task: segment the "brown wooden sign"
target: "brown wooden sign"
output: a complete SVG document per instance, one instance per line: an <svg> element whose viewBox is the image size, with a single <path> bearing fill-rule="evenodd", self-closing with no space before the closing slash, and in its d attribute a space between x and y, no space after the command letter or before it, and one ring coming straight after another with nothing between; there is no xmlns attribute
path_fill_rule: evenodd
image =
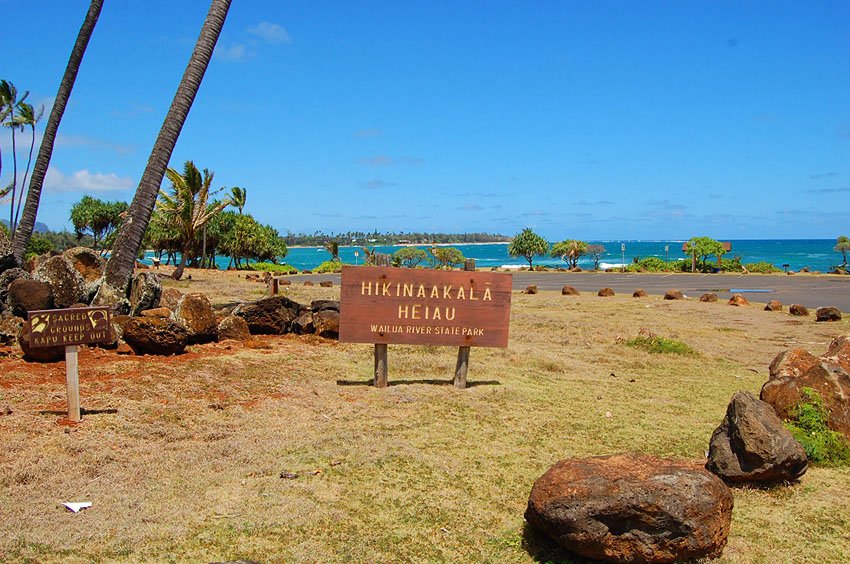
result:
<svg viewBox="0 0 850 564"><path fill-rule="evenodd" d="M342 342L386 344L422 344L467 347L474 346L507 347L508 340L512 279L511 274L487 272L421 270L400 268L343 266L342 272L339 337Z"/></svg>
<svg viewBox="0 0 850 564"><path fill-rule="evenodd" d="M85 308L76 308L32 311L28 312L28 319L30 326L30 347L65 346L109 342L113 339L111 321L111 310L106 307L89 307Z"/></svg>

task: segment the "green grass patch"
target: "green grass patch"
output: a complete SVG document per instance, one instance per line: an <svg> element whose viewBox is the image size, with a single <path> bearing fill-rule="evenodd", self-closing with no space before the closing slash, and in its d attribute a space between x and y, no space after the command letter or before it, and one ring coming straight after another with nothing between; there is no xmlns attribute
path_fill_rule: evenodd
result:
<svg viewBox="0 0 850 564"><path fill-rule="evenodd" d="M653 354L667 354L665 353L684 355L690 355L696 353L693 349L683 342L668 338L657 336L638 336L627 341L625 344L631 347L640 349Z"/></svg>
<svg viewBox="0 0 850 564"><path fill-rule="evenodd" d="M277 264L266 262L260 262L248 265L248 269L255 271L269 272L283 274L294 274L298 272L297 269L287 264Z"/></svg>
<svg viewBox="0 0 850 564"><path fill-rule="evenodd" d="M821 396L816 390L807 387L802 389L802 396L801 400L792 413L792 420L786 422L786 426L791 432L795 439L802 444L810 461L816 464L827 466L845 466L850 464L850 442L840 433L828 428L827 423L829 412Z"/></svg>

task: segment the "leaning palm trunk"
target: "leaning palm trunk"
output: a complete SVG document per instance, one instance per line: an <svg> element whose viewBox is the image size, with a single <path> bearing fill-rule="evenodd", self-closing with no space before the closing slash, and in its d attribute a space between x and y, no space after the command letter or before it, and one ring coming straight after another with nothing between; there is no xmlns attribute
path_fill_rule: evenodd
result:
<svg viewBox="0 0 850 564"><path fill-rule="evenodd" d="M77 37L47 123L33 169L26 200L18 227L14 234L12 248L15 264L21 264L34 227L44 180L51 159L53 148L59 125L71 94L79 68L100 13L104 0L91 0L90 6Z"/></svg>
<svg viewBox="0 0 850 564"><path fill-rule="evenodd" d="M152 150L127 216L116 238L112 254L106 266L106 282L115 288L126 288L133 271L134 263L150 219L169 160L207 68L230 6L230 0L213 0L191 57Z"/></svg>

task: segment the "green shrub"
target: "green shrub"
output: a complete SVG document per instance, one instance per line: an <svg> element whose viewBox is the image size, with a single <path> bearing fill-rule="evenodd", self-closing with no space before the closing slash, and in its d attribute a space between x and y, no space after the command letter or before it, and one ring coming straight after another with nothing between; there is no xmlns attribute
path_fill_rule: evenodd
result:
<svg viewBox="0 0 850 564"><path fill-rule="evenodd" d="M50 239L39 233L34 233L31 237L27 245L27 248L25 256L27 258L48 253L53 250L53 245Z"/></svg>
<svg viewBox="0 0 850 564"><path fill-rule="evenodd" d="M695 351L685 343L672 339L656 336L638 336L625 342L626 345L635 348L641 349L647 352L658 354L668 353L684 355L694 354Z"/></svg>
<svg viewBox="0 0 850 564"><path fill-rule="evenodd" d="M313 270L313 272L318 274L337 273L341 272L342 264L340 261L334 260L329 260L322 263Z"/></svg>
<svg viewBox="0 0 850 564"><path fill-rule="evenodd" d="M748 263L744 265L749 272L756 273L771 273L780 272L780 269L776 268L773 264L766 262L758 262L756 263Z"/></svg>
<svg viewBox="0 0 850 564"><path fill-rule="evenodd" d="M299 271L295 268L286 264L276 264L268 262L259 262L257 263L249 264L248 269L250 270L283 274L294 274Z"/></svg>
<svg viewBox="0 0 850 564"><path fill-rule="evenodd" d="M801 400L791 413L791 419L784 423L796 440L801 443L810 462L825 466L843 466L850 463L850 443L844 435L828 428L827 423L829 412L820 394L814 389L806 387L802 389Z"/></svg>

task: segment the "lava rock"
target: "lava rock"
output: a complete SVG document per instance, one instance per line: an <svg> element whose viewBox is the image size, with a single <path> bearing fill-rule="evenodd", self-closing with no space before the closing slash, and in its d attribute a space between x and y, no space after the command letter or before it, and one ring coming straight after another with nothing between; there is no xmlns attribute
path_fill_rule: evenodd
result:
<svg viewBox="0 0 850 564"><path fill-rule="evenodd" d="M276 296L242 304L233 309L233 314L243 318L247 322L252 335L261 334L284 334L290 332L292 321L298 317L304 310L304 306L282 296Z"/></svg>
<svg viewBox="0 0 850 564"><path fill-rule="evenodd" d="M52 286L48 283L21 277L13 281L10 285L8 291L8 300L9 308L12 314L25 319L28 311L54 309L54 299Z"/></svg>
<svg viewBox="0 0 850 564"><path fill-rule="evenodd" d="M640 298L647 297L647 293L644 289L640 288L634 291L632 295L633 298Z"/></svg>
<svg viewBox="0 0 850 564"><path fill-rule="evenodd" d="M564 285L561 291L562 296L563 295L579 295L579 291L574 287L569 285Z"/></svg>
<svg viewBox="0 0 850 564"><path fill-rule="evenodd" d="M790 315L795 316L808 316L809 312L807 308L803 305L799 304L792 304L789 308Z"/></svg>
<svg viewBox="0 0 850 564"><path fill-rule="evenodd" d="M228 315L219 322L217 330L219 340L231 339L236 340L247 340L251 336L249 327L247 322L241 317L233 315Z"/></svg>
<svg viewBox="0 0 850 564"><path fill-rule="evenodd" d="M765 306L765 311L783 311L783 305L781 301L775 299L769 301Z"/></svg>
<svg viewBox="0 0 850 564"><path fill-rule="evenodd" d="M727 305L739 307L744 306L748 306L749 302L746 297L737 293L732 295L730 299L728 300Z"/></svg>
<svg viewBox="0 0 850 564"><path fill-rule="evenodd" d="M615 295L615 293L613 289L609 287L607 287L599 290L597 294L600 297L610 297Z"/></svg>
<svg viewBox="0 0 850 564"><path fill-rule="evenodd" d="M840 321L842 318L842 313L838 308L831 306L827 307L820 307L816 309L816 321L820 322L831 321Z"/></svg>
<svg viewBox="0 0 850 564"><path fill-rule="evenodd" d="M180 354L184 351L188 341L188 333L185 327L170 319L133 317L126 322L123 327L123 339L137 354L168 355Z"/></svg>
<svg viewBox="0 0 850 564"><path fill-rule="evenodd" d="M717 294L712 292L707 292L709 293L705 293L700 296L700 301L709 303L712 302L717 302L718 298Z"/></svg>
<svg viewBox="0 0 850 564"><path fill-rule="evenodd" d="M162 293L162 286L160 278L156 273L150 272L143 272L136 275L132 281L129 298L130 304L130 315L139 315L140 311L152 309L159 307Z"/></svg>
<svg viewBox="0 0 850 564"><path fill-rule="evenodd" d="M784 426L771 405L758 399L749 392L741 391L735 394L727 408L726 415L720 426L713 433L710 442L707 469L728 483L741 484L770 484L795 481L807 471L807 457L804 449Z"/></svg>
<svg viewBox="0 0 850 564"><path fill-rule="evenodd" d="M664 297L665 300L684 300L684 295L680 290L676 289L670 289L665 292Z"/></svg>
<svg viewBox="0 0 850 564"><path fill-rule="evenodd" d="M33 279L49 283L52 288L55 308L66 308L76 303L90 301L84 278L74 267L69 259L63 256L54 256L42 263L33 273Z"/></svg>
<svg viewBox="0 0 850 564"><path fill-rule="evenodd" d="M202 293L188 293L181 297L172 315L172 319L186 328L188 335L188 344L206 343L216 340L218 323L213 312L209 299Z"/></svg>
<svg viewBox="0 0 850 564"><path fill-rule="evenodd" d="M587 558L610 562L635 562L663 563L718 557L726 544L731 522L733 499L731 491L722 480L693 463L635 454L560 460L533 484L525 516L526 520L568 550Z"/></svg>

